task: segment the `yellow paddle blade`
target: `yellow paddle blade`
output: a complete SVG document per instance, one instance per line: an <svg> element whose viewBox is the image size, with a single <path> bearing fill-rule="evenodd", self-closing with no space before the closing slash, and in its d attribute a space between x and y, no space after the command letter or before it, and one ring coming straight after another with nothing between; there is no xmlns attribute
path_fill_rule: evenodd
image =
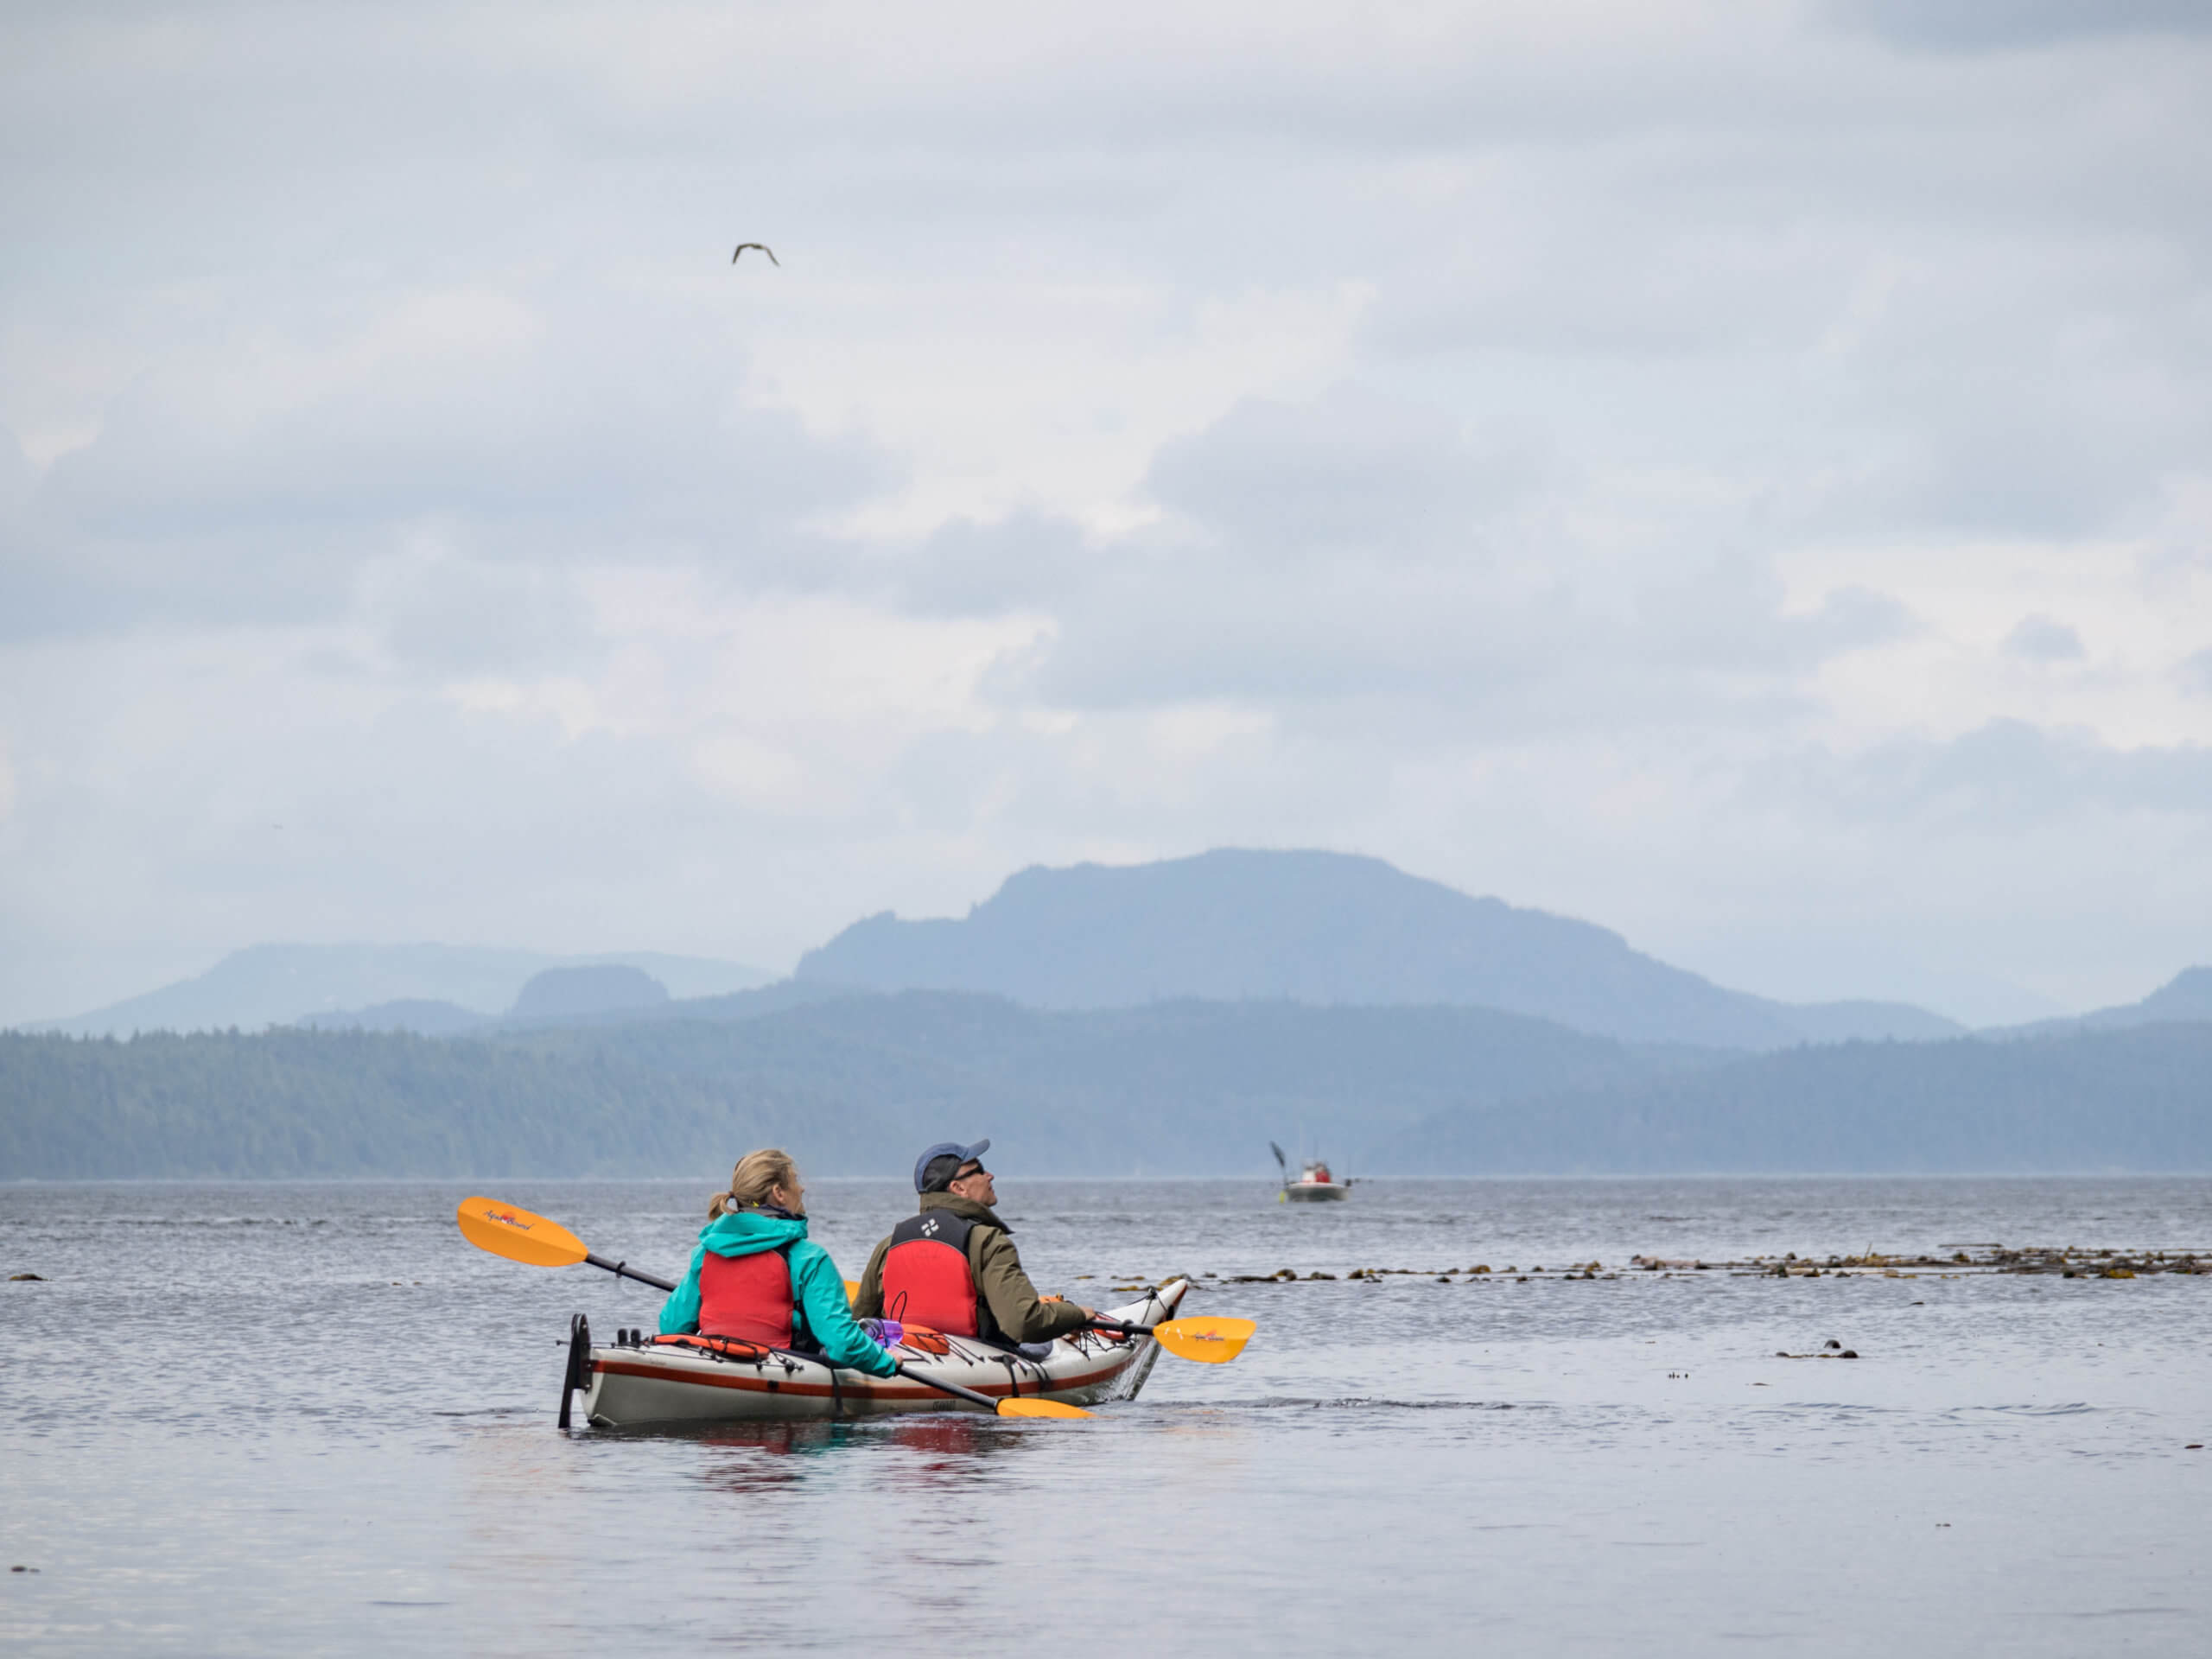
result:
<svg viewBox="0 0 2212 1659"><path fill-rule="evenodd" d="M856 1300L860 1287L859 1282L848 1280L843 1281L844 1290L849 1305Z"/></svg>
<svg viewBox="0 0 2212 1659"><path fill-rule="evenodd" d="M480 1249L528 1265L565 1266L581 1263L588 1253L580 1239L557 1224L519 1208L482 1197L471 1197L457 1206L456 1219L464 1236Z"/></svg>
<svg viewBox="0 0 2212 1659"><path fill-rule="evenodd" d="M1095 1414L1074 1406L1046 1400L1029 1398L1011 1398L1000 1401L997 1406L997 1414L1002 1417L1026 1417L1062 1419L1090 1419Z"/></svg>
<svg viewBox="0 0 2212 1659"><path fill-rule="evenodd" d="M1181 1358L1205 1363L1226 1363L1237 1357L1257 1329L1255 1321L1242 1319L1200 1316L1161 1324L1154 1327L1153 1335L1164 1349Z"/></svg>

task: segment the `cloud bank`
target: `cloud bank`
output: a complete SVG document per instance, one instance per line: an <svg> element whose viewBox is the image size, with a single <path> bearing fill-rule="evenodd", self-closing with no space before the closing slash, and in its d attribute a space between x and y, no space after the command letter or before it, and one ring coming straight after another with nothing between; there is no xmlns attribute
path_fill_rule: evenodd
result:
<svg viewBox="0 0 2212 1659"><path fill-rule="evenodd" d="M641 947L785 963L860 913L957 911L1027 862L1154 857L1219 844L1333 846L1621 929L1641 948L1768 995L1915 996L1971 1019L2134 997L2212 949L2211 40L2190 8L1858 4L1509 5L1387 21L1353 8L756 10L145 7L11 16L1 55L0 552L0 1020L48 1016L128 994L255 939L433 938L575 951ZM784 264L728 263L738 239L772 243Z"/></svg>

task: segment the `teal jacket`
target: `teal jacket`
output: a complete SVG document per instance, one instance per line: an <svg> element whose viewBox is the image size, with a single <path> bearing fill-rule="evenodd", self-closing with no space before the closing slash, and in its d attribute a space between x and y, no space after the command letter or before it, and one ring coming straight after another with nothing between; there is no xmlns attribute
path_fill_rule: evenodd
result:
<svg viewBox="0 0 2212 1659"><path fill-rule="evenodd" d="M705 1225L685 1275L663 1306L658 1328L663 1335L696 1334L700 1307L699 1277L707 1251L730 1259L779 1249L785 1253L793 1293L795 1345L810 1346L834 1364L883 1377L895 1374L896 1361L862 1331L852 1316L841 1275L828 1253L808 1240L806 1219L756 1209L720 1215Z"/></svg>

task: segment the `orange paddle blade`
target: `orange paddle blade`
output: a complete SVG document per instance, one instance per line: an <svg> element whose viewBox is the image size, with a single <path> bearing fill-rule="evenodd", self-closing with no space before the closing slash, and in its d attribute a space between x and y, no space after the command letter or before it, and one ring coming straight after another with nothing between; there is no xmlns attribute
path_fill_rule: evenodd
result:
<svg viewBox="0 0 2212 1659"><path fill-rule="evenodd" d="M847 1280L843 1281L844 1290L849 1305L856 1300L860 1287L859 1281Z"/></svg>
<svg viewBox="0 0 2212 1659"><path fill-rule="evenodd" d="M1255 1322L1242 1319L1200 1316L1160 1324L1153 1329L1154 1337L1164 1349L1179 1357L1204 1363L1225 1363L1236 1357L1256 1331Z"/></svg>
<svg viewBox="0 0 2212 1659"><path fill-rule="evenodd" d="M464 1236L481 1249L530 1265L556 1267L582 1262L588 1253L580 1239L557 1224L513 1205L481 1197L471 1197L457 1206L456 1219Z"/></svg>
<svg viewBox="0 0 2212 1659"><path fill-rule="evenodd" d="M1046 1400L1030 1398L1010 1398L1000 1401L996 1408L997 1414L1002 1417L1022 1417L1062 1419L1090 1419L1095 1414L1074 1406Z"/></svg>

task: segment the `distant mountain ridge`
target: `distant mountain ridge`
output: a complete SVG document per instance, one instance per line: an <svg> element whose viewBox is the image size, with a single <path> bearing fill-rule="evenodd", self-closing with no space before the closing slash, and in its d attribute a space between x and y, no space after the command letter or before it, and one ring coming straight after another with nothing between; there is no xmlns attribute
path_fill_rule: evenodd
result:
<svg viewBox="0 0 2212 1659"><path fill-rule="evenodd" d="M1466 894L1372 858L1329 852L1218 849L1186 858L1131 867L1028 868L960 919L905 921L887 912L858 922L800 960L797 978L878 991L925 988L989 993L1046 1009L1129 1007L1163 998L1282 999L1315 1005L1472 1005L1541 1018L1620 1040L1756 1050L1859 1039L1928 1039L1961 1034L1958 1023L1909 1005L1876 1001L1790 1005L1729 989L1632 950L1620 936L1597 925Z"/></svg>
<svg viewBox="0 0 2212 1659"><path fill-rule="evenodd" d="M597 963L543 969L524 984L503 1019L496 1020L447 1001L401 998L365 1008L310 1015L294 1023L308 1029L407 1032L424 1036L448 1036L500 1024L532 1025L569 1023L606 1015L631 1016L674 1007L665 986L639 969L624 964Z"/></svg>
<svg viewBox="0 0 2212 1659"><path fill-rule="evenodd" d="M762 985L774 976L745 964L652 952L608 953L569 957L523 950L424 944L262 944L234 951L202 975L79 1015L26 1025L21 1029L78 1035L127 1035L135 1031L253 1030L352 1011L376 1012L401 1025L406 1014L386 1005L438 1002L489 1019L513 1006L524 984L546 970L609 965L633 969L660 982L674 997L699 997L729 994ZM454 1028L452 1018L425 1011L441 1030Z"/></svg>
<svg viewBox="0 0 2212 1659"><path fill-rule="evenodd" d="M2099 1010L2082 1016L2082 1024L2093 1029L2110 1029L2145 1024L2212 1020L2212 967L2194 966L2182 971L2174 979L2135 1004Z"/></svg>
<svg viewBox="0 0 2212 1659"><path fill-rule="evenodd" d="M609 1013L629 1013L661 1007L672 1001L665 985L637 967L620 963L551 968L535 976L522 987L508 1015L514 1020L553 1020Z"/></svg>
<svg viewBox="0 0 2212 1659"><path fill-rule="evenodd" d="M2212 1022L2212 967L2191 966L2138 1002L2103 1008L2079 1015L2038 1020L1988 1034L2008 1037L2046 1037L2086 1031L2124 1029L2155 1024Z"/></svg>
<svg viewBox="0 0 2212 1659"><path fill-rule="evenodd" d="M1963 1034L1958 1023L1908 1004L1875 1001L1791 1004L1724 988L1631 949L1619 935L1588 923L1468 895L1370 858L1333 853L1223 850L1141 866L1023 869L962 919L904 921L887 912L855 923L805 957L790 981L730 962L639 952L558 957L528 950L438 945L260 945L234 952L205 974L87 1014L19 1027L79 1035L303 1026L449 1036L522 1024L589 1026L733 1017L758 998L776 1007L822 1001L846 990L939 989L993 995L1043 1009L1135 1007L1165 1000L1294 1001L1316 1007L1465 1007L1527 1015L1622 1041L1749 1052L1859 1040L1933 1040ZM2014 1038L2212 1018L2212 968L2198 967L2134 1005L2004 1030ZM516 1006L526 984L550 972L555 984L597 987L528 1009Z"/></svg>

